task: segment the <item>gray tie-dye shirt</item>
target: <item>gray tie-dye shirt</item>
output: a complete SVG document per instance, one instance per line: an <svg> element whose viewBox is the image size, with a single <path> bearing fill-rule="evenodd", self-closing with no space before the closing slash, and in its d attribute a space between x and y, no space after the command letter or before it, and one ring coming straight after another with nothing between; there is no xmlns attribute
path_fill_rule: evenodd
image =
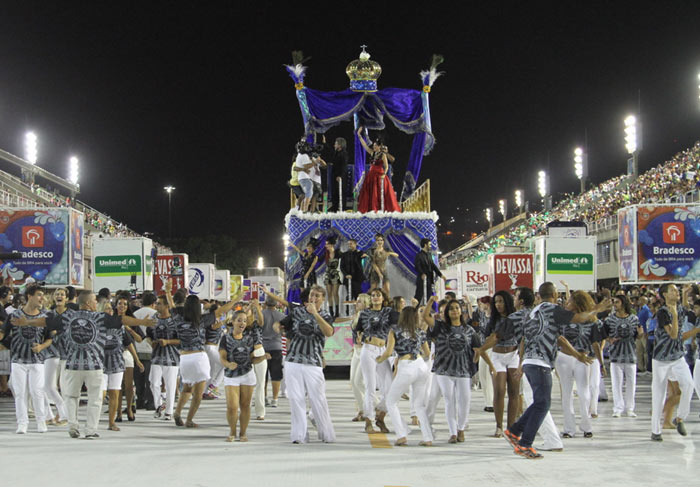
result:
<svg viewBox="0 0 700 487"><path fill-rule="evenodd" d="M636 349L635 340L638 334L639 321L637 316L633 313L624 318L619 317L613 314L608 316L604 323L606 337L612 339L609 351L610 359L611 363L630 364L636 363Z"/></svg>
<svg viewBox="0 0 700 487"><path fill-rule="evenodd" d="M9 342L10 354L12 363L25 364L42 364L46 358L43 352L37 354L32 351L32 346L42 344L50 334L42 327L24 326L20 327L12 324L10 320L23 317L31 320L48 316L46 312L41 311L36 315L28 315L19 308L11 313L2 328L5 343Z"/></svg>
<svg viewBox="0 0 700 487"><path fill-rule="evenodd" d="M557 341L562 332L564 327L570 323L575 313L549 302L543 302L531 311L523 321L523 334L525 342L524 351L524 360L536 360L548 364L551 369L554 365L558 349Z"/></svg>
<svg viewBox="0 0 700 487"><path fill-rule="evenodd" d="M669 362L674 361L684 356L684 350L682 336L682 327L685 320L685 311L683 307L678 304L678 336L674 340L667 332L664 326L670 326L672 322L671 315L666 305L659 309L656 316L658 321L658 325L655 331L655 344L653 352L653 359L660 361Z"/></svg>

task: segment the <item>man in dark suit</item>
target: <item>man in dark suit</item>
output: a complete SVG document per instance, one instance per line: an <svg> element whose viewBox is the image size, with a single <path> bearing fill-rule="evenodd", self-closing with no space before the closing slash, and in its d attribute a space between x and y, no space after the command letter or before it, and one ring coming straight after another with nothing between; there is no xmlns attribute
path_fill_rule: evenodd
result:
<svg viewBox="0 0 700 487"><path fill-rule="evenodd" d="M445 279L433 259L431 252L431 243L429 239L423 238L420 243L421 249L415 257L414 264L416 271L416 287L415 298L421 305L424 298L424 288L427 292L428 296L432 295L435 273L443 279Z"/></svg>
<svg viewBox="0 0 700 487"><path fill-rule="evenodd" d="M348 294L348 300L355 299L361 292L361 287L362 283L365 279L362 263L362 258L366 256L363 252L357 250L357 242L354 238L348 241L348 249L340 254L341 262L340 266L344 276L346 287L349 283Z"/></svg>

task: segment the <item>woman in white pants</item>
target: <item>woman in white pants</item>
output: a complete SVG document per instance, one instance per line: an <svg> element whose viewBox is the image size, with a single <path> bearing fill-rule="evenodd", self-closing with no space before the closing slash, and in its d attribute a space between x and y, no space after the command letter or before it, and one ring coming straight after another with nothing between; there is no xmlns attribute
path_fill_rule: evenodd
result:
<svg viewBox="0 0 700 487"><path fill-rule="evenodd" d="M418 418L422 434L421 446L432 446L433 436L427 415L425 402L428 371L424 359L430 353L425 332L418 328L419 318L416 309L412 307L406 307L401 312L397 325L392 326L388 336L388 341L386 349L381 356L376 359L377 363L381 363L387 360L395 350L397 357L397 371L386 399L387 409L393 425L396 436L395 446L406 446L409 429L401 416L398 405L402 395L412 387L412 396L414 400L415 413Z"/></svg>
<svg viewBox="0 0 700 487"><path fill-rule="evenodd" d="M386 361L378 364L375 359L383 354L391 322L392 309L388 305L388 300L382 289L377 288L370 291L370 308L361 311L359 318L358 328L362 335L363 344L360 359L360 364L365 385L364 409L365 431L370 434L375 433L372 423L376 420L376 425L382 433L389 433L384 421L386 413L386 396L391 386L392 372L390 363ZM378 385L379 391L379 397L375 415L374 394Z"/></svg>
<svg viewBox="0 0 700 487"><path fill-rule="evenodd" d="M157 300L155 305L157 313L157 325L147 330L147 337L150 341L153 348L149 378L155 409L154 418L168 421L172 418L180 359L178 348L180 341L177 337L175 326L169 311L167 300L165 296L160 296ZM161 387L164 382L166 392L165 403L162 398Z"/></svg>
<svg viewBox="0 0 700 487"><path fill-rule="evenodd" d="M478 373L476 377L484 395L484 406L483 410L486 412L494 412L494 387L490 369L487 364L485 357L491 358L492 354L491 350L487 350L479 356ZM486 340L488 331L488 324L490 320L491 312L491 296L484 296L477 301L477 310L472 318L472 322L479 324L477 331L480 335L482 342Z"/></svg>
<svg viewBox="0 0 700 487"><path fill-rule="evenodd" d="M619 418L623 413L630 417L635 417L636 363L637 358L636 349L636 337L643 332L636 315L632 311L631 305L628 299L623 293L613 298L613 311L604 322L605 333L610 344L610 370L613 398L613 410L612 417ZM623 396L623 383L625 387L625 392Z"/></svg>
<svg viewBox="0 0 700 487"><path fill-rule="evenodd" d="M53 344L44 351L44 366L45 370L44 377L44 389L46 400L47 424L53 425L62 426L67 424L67 409L64 401L57 387L62 368L65 366L65 358L61 364L62 352L60 342L62 341L51 336ZM55 289L52 296L56 304L55 311L61 314L65 309L66 290L62 288ZM55 405L58 412L54 418L51 409L51 403Z"/></svg>
<svg viewBox="0 0 700 487"><path fill-rule="evenodd" d="M335 442L335 434L325 393L325 379L323 373L323 349L325 338L333 335L332 316L321 308L325 299L325 288L314 284L310 289L302 290L301 299L305 306L295 306L291 308L289 315L280 322L274 324L273 328L278 334L283 328L288 339L285 370L286 393L289 401L291 413L291 429L290 438L295 445L308 442L306 399L308 397L320 440L326 443ZM276 298L282 303L289 305L286 301Z"/></svg>
<svg viewBox="0 0 700 487"><path fill-rule="evenodd" d="M475 329L466 323L460 303L456 300L452 300L447 303L444 314L444 321L436 320L431 315L431 307L436 297L431 296L424 312L423 316L429 327L428 336L435 340L435 357L433 366L434 378L440 387L445 403L445 413L450 434L449 443L464 442L464 431L467 427L470 404L471 378L476 372L476 365L473 360L476 355L475 349L481 345L481 339Z"/></svg>
<svg viewBox="0 0 700 487"><path fill-rule="evenodd" d="M264 317L258 301L253 300L246 311L247 315L247 326L244 333L256 346L257 353L262 353L265 358L269 359L271 356L265 353L263 346L263 331ZM255 387L253 393L253 399L255 410L256 419L261 421L265 419L266 410L265 399L265 386L268 367L268 360L258 360L256 359L253 364L253 370L256 380Z"/></svg>
<svg viewBox="0 0 700 487"><path fill-rule="evenodd" d="M210 366L210 378L207 383L202 399L209 400L217 398L216 392L224 376L224 367L220 361L219 346L222 335L226 332L226 326L222 324L221 326L205 328L205 352L207 355ZM215 305L212 306L216 309Z"/></svg>
<svg viewBox="0 0 700 487"><path fill-rule="evenodd" d="M365 386L360 365L360 361L362 346L362 337L358 327L360 312L370 306L370 299L369 295L362 293L357 296L355 307L356 312L351 326L353 341L353 348L350 369L350 382L354 397L357 412L356 416L352 419L353 422L364 421L364 416L363 412L364 404L364 396Z"/></svg>
<svg viewBox="0 0 700 487"><path fill-rule="evenodd" d="M563 438L573 438L576 431L576 420L573 408L573 386L575 381L578 393L580 409L580 427L584 437L589 438L593 437L590 413L590 389L589 385L590 367L561 349L556 358L556 369L560 380L562 392L562 406L564 418L564 425ZM588 323L571 323L562 328L562 334L571 344L577 352L581 352L590 356L594 353L602 364L600 345L602 339L597 322ZM581 291L574 291L566 303L566 309L575 313L591 312L595 307L595 303L588 293Z"/></svg>

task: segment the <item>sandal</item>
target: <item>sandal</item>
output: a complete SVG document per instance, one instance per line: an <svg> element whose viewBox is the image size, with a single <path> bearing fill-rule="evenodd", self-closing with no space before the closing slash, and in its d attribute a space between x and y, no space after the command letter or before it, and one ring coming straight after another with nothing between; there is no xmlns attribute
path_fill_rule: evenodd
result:
<svg viewBox="0 0 700 487"><path fill-rule="evenodd" d="M174 414L174 419L176 426L184 426L184 422L182 420L181 416L177 414Z"/></svg>
<svg viewBox="0 0 700 487"><path fill-rule="evenodd" d="M417 416L412 416L411 419L411 425L415 426L419 426L419 421Z"/></svg>
<svg viewBox="0 0 700 487"><path fill-rule="evenodd" d="M394 446L403 447L407 446L407 440L404 436L404 438L401 438L395 441Z"/></svg>
<svg viewBox="0 0 700 487"><path fill-rule="evenodd" d="M193 421L188 420L187 422L186 420L185 426L188 428L196 428L200 426L198 424L193 422Z"/></svg>
<svg viewBox="0 0 700 487"><path fill-rule="evenodd" d="M113 431L120 431L120 428L115 425L109 425L108 430Z"/></svg>
<svg viewBox="0 0 700 487"><path fill-rule="evenodd" d="M358 412L358 414L350 421L355 422L363 421L364 417L362 412Z"/></svg>
<svg viewBox="0 0 700 487"><path fill-rule="evenodd" d="M420 441L418 444L419 446L430 447L432 446L432 441Z"/></svg>
<svg viewBox="0 0 700 487"><path fill-rule="evenodd" d="M457 437L456 435L452 435L448 440L448 443L451 444L456 444L457 442Z"/></svg>
<svg viewBox="0 0 700 487"><path fill-rule="evenodd" d="M239 439L240 442L248 442L248 439L247 435L241 435Z"/></svg>
<svg viewBox="0 0 700 487"><path fill-rule="evenodd" d="M234 442L236 437L235 436L235 435L231 436L228 436L225 441L228 442Z"/></svg>
<svg viewBox="0 0 700 487"><path fill-rule="evenodd" d="M457 435L457 442L461 442L460 443L465 441L465 435L463 430L458 430Z"/></svg>
<svg viewBox="0 0 700 487"><path fill-rule="evenodd" d="M367 418L364 418L365 424L365 432L369 434L375 434L379 432L375 430L374 431L371 420Z"/></svg>
<svg viewBox="0 0 700 487"><path fill-rule="evenodd" d="M503 436L503 430L500 428L496 428L496 430L493 436L495 438L502 438Z"/></svg>

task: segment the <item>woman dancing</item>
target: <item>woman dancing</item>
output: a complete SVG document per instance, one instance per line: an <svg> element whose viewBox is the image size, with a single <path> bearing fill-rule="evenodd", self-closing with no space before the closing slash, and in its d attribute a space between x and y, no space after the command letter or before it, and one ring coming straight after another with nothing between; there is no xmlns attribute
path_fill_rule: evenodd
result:
<svg viewBox="0 0 700 487"><path fill-rule="evenodd" d="M251 411L251 402L256 382L256 376L252 366L265 360L262 344L257 342L254 334L243 335L248 323L248 317L246 311L238 311L234 314L231 332L224 335L219 346L220 360L225 369L224 387L226 392L227 414L227 420L231 431L225 441L232 442L236 440L237 424L240 417L240 427L238 441L247 442L247 428L249 423Z"/></svg>
<svg viewBox="0 0 700 487"><path fill-rule="evenodd" d="M436 340L433 370L445 402L445 413L450 434L449 443L463 442L465 438L464 433L468 423L468 416L470 404L471 378L476 372L476 365L474 359L479 355L476 349L481 345L481 340L474 328L466 323L459 300L452 300L448 302L444 312L444 321L434 319L430 311L436 296L431 296L422 315L429 327L428 337ZM487 355L483 359L493 368Z"/></svg>
<svg viewBox="0 0 700 487"><path fill-rule="evenodd" d="M355 307L356 312L351 325L353 341L353 346L352 357L350 367L350 380L355 402L356 408L358 412L352 421L356 422L364 420L363 407L364 409L364 392L365 386L360 365L360 360L362 348L362 336L358 326L360 313L365 309L370 308L370 296L364 293L362 293L357 296Z"/></svg>
<svg viewBox="0 0 700 487"><path fill-rule="evenodd" d="M337 239L333 237L327 239L325 246L325 255L324 259L326 264L326 270L324 282L328 296L328 309L335 319L339 316L339 290L341 279L339 267L340 261L339 254L335 247Z"/></svg>
<svg viewBox="0 0 700 487"><path fill-rule="evenodd" d="M178 348L180 342L178 338L167 300L166 296L159 296L156 302L157 318L156 326L147 330L147 334L153 348L149 380L156 410L153 416L157 419L161 418L167 421L171 420L173 414L175 394L177 387L177 378L179 370L180 356ZM164 382L166 394L165 402L162 401L161 388L161 382ZM166 291L170 293L171 285L170 280L166 284Z"/></svg>
<svg viewBox="0 0 700 487"><path fill-rule="evenodd" d="M357 132L358 138L364 149L369 155L371 159L371 165L369 170L366 174L360 193L358 201L358 212L363 213L374 211L399 212L402 211L397 200L396 195L389 179L385 177L388 171L388 166L387 149L380 137L372 143L371 149L362 136L363 127L360 127Z"/></svg>
<svg viewBox="0 0 700 487"><path fill-rule="evenodd" d="M433 437L426 409L426 388L428 377L428 371L424 359L428 357L430 353L425 332L419 328L419 316L415 307L406 307L401 311L397 325L392 326L388 336L388 341L386 349L382 355L375 360L380 364L387 360L395 350L398 357L396 364L397 372L386 398L387 409L393 425L396 436L395 446L406 446L408 429L399 412L398 403L404 393L412 387L413 406L421 428L422 437L421 446L432 446Z"/></svg>
<svg viewBox="0 0 700 487"><path fill-rule="evenodd" d="M395 258L399 257L397 253L384 249L385 240L381 234L375 234L375 246L370 250L371 266L370 278L371 290L382 288L383 292L386 296L390 296L390 281L387 273L386 264L387 258L390 256Z"/></svg>
<svg viewBox="0 0 700 487"><path fill-rule="evenodd" d="M377 363L376 358L384 353L391 323L392 308L388 306L388 300L382 289L373 289L370 293L370 307L362 311L359 316L358 327L362 335L363 344L360 359L360 364L365 385L365 396L364 409L365 431L371 434L377 431L373 429L372 422L376 420L376 424L382 433L389 433L384 421L386 413L386 397L391 386L392 378L392 371L389 362ZM374 396L378 385L380 395L375 415Z"/></svg>
<svg viewBox="0 0 700 487"><path fill-rule="evenodd" d="M175 315L174 320L177 337L180 341L180 374L183 387L174 414L174 419L177 426L185 426L189 428L193 428L198 426L193 420L201 402L205 386L210 377L210 365L204 347L204 333L207 328L220 328L224 323L218 319L234 307L235 300L217 308L214 312L202 315L200 302L197 296L191 295L186 298L182 315ZM181 412L191 395L192 398L186 421L182 421Z"/></svg>
<svg viewBox="0 0 700 487"><path fill-rule="evenodd" d="M315 249L316 239L311 238L307 244L304 251L298 248L295 244L290 241L291 246L299 255L302 262L302 277L301 288L306 289L316 284L317 278L315 268L318 261L318 256L314 253Z"/></svg>

